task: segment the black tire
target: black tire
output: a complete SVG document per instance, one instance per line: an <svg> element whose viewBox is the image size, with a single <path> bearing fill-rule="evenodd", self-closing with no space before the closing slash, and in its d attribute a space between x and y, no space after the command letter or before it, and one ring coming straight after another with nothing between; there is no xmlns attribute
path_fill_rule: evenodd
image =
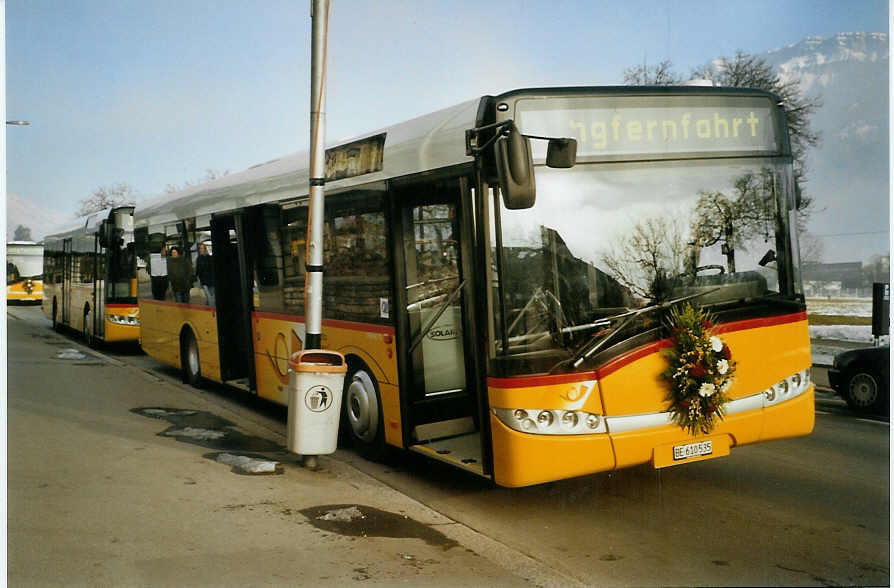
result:
<svg viewBox="0 0 894 588"><path fill-rule="evenodd" d="M863 367L859 367L847 373L843 396L850 408L856 411L865 413L878 412L884 404L885 400L884 384L878 374L872 370Z"/></svg>
<svg viewBox="0 0 894 588"><path fill-rule="evenodd" d="M374 461L383 461L386 456L386 445L384 439L384 427L381 397L376 379L365 366L357 366L350 370L345 380L342 407L342 426L355 449L365 458Z"/></svg>
<svg viewBox="0 0 894 588"><path fill-rule="evenodd" d="M197 343L194 335L191 330L187 329L181 338L181 366L183 381L188 384L195 387L199 387L202 381L200 359Z"/></svg>

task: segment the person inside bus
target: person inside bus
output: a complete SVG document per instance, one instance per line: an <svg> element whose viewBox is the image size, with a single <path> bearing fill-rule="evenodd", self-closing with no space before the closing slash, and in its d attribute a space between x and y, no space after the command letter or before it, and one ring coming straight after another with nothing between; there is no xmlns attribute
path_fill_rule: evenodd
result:
<svg viewBox="0 0 894 588"><path fill-rule="evenodd" d="M175 301L182 303L189 303L189 293L193 280L193 273L189 258L180 254L180 247L172 247L171 251L171 255L168 261L168 269L169 277Z"/></svg>
<svg viewBox="0 0 894 588"><path fill-rule="evenodd" d="M166 249L163 245L159 253L150 253L150 265L151 283L153 299L158 300L164 300L168 286L167 260L166 255Z"/></svg>
<svg viewBox="0 0 894 588"><path fill-rule="evenodd" d="M199 254L196 261L196 272L201 286L205 293L208 306L215 307L215 287L213 259L209 253L205 244L199 244Z"/></svg>

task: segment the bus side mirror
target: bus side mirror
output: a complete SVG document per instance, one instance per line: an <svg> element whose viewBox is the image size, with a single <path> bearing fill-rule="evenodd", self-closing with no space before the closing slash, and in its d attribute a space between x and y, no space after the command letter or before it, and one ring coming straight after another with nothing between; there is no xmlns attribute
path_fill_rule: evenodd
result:
<svg viewBox="0 0 894 588"><path fill-rule="evenodd" d="M100 225L98 233L100 246L104 248L108 248L111 239L110 230L111 226L107 220L103 220Z"/></svg>
<svg viewBox="0 0 894 588"><path fill-rule="evenodd" d="M555 138L549 139L547 151L546 165L551 168L571 168L576 164L577 140L572 138Z"/></svg>
<svg viewBox="0 0 894 588"><path fill-rule="evenodd" d="M533 161L530 140L521 135L514 123L510 122L500 138L495 142L495 156L498 177L504 203L507 209L514 210L531 208L534 204L536 195L535 188Z"/></svg>

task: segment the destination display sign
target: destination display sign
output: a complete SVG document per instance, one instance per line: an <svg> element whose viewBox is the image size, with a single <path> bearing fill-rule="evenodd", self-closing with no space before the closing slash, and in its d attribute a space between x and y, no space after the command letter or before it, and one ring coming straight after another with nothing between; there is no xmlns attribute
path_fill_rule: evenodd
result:
<svg viewBox="0 0 894 588"><path fill-rule="evenodd" d="M780 150L772 105L768 99L757 97L735 97L665 96L608 96L610 97L522 99L517 103L515 121L525 135L575 138L578 142L578 158L589 156L641 156L691 153L696 154L725 152L774 153ZM533 141L535 159L545 154L545 142Z"/></svg>

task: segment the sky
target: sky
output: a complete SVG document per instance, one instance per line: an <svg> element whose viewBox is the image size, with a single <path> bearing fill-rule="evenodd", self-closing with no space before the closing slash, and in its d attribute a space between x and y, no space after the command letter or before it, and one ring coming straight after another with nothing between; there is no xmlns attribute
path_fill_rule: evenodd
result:
<svg viewBox="0 0 894 588"><path fill-rule="evenodd" d="M7 118L29 120L31 127L7 127L8 193L70 216L96 187L125 181L136 189L139 200L161 194L167 185L199 181L207 169L236 171L290 153L307 150L309 139L310 17L308 0L6 0ZM843 31L888 31L887 0L632 0L618 1L431 0L401 1L332 0L328 63L327 140L354 136L476 97L522 87L569 85L608 85L621 83L627 66L670 60L681 73L738 50L757 54L795 43L808 36L829 36Z"/></svg>

